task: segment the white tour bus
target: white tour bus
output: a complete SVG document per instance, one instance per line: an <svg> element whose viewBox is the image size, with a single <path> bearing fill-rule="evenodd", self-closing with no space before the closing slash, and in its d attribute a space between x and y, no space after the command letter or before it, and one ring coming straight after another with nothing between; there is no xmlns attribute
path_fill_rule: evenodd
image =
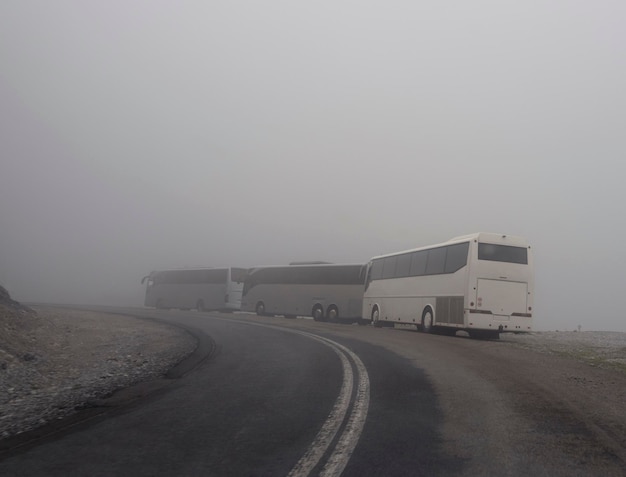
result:
<svg viewBox="0 0 626 477"><path fill-rule="evenodd" d="M444 243L403 252L374 257L368 265L363 304L363 318L370 320L373 325L414 324L423 331L453 334L458 330L465 330L474 338L497 338L500 332L529 332L532 328L532 316L534 279L533 260L530 247L523 238L493 233L478 233L453 239Z"/></svg>
<svg viewBox="0 0 626 477"><path fill-rule="evenodd" d="M242 302L242 311L255 312L259 315L282 315L289 318L297 316L311 316L317 321L360 321L363 297L365 264L340 264L300 264L298 265L261 267L250 269L245 279Z"/></svg>
<svg viewBox="0 0 626 477"><path fill-rule="evenodd" d="M147 280L145 300L145 306L163 309L175 308L182 309L196 309L200 311L218 310L225 311L240 310L243 285L243 279L247 270L243 268L197 268L195 269L179 269L154 271L142 279L142 283Z"/></svg>

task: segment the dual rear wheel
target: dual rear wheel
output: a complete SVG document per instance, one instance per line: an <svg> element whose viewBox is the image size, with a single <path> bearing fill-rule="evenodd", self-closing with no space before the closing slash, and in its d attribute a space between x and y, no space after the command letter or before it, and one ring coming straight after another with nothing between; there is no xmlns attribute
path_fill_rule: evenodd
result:
<svg viewBox="0 0 626 477"><path fill-rule="evenodd" d="M331 305L328 309L326 315L328 321L334 322L338 320L339 315L337 307L333 305Z"/></svg>
<svg viewBox="0 0 626 477"><path fill-rule="evenodd" d="M321 305L315 305L312 310L311 315L315 321L324 321L324 311Z"/></svg>
<svg viewBox="0 0 626 477"><path fill-rule="evenodd" d="M336 305L330 305L325 313L323 308L321 304L316 304L312 310L311 315L315 321L329 321L334 322L338 320L339 316L338 309Z"/></svg>

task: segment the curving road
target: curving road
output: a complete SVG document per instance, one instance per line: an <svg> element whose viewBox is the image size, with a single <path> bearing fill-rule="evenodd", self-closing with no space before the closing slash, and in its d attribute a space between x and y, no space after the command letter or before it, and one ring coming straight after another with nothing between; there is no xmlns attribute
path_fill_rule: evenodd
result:
<svg viewBox="0 0 626 477"><path fill-rule="evenodd" d="M0 475L217 475L355 475L447 475L626 476L626 411L604 396L592 396L571 377L589 376L607 383L603 390L626 391L626 374L589 368L576 362L516 348L505 342L487 342L422 334L405 330L383 329L248 315L140 310L114 310L122 313L179 323L203 337L203 351L179 371L180 376L138 402L117 404L102 414L0 462Z"/></svg>

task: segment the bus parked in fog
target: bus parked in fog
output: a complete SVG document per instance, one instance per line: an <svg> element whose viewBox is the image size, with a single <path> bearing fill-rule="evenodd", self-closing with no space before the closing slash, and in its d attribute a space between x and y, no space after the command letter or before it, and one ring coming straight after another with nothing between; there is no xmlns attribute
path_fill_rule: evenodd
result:
<svg viewBox="0 0 626 477"><path fill-rule="evenodd" d="M359 321L361 316L365 266L361 264L298 264L300 265L273 266L250 269L245 279L242 302L242 311L255 312L259 315L282 315L286 317L311 316L317 321Z"/></svg>
<svg viewBox="0 0 626 477"><path fill-rule="evenodd" d="M524 238L492 233L478 233L453 239L441 244L375 257L368 263L362 316L376 326L396 323L417 325L424 332L437 332L453 334L458 330L467 330L472 337L498 337L500 332L526 332L532 330L532 320L534 273L531 249Z"/></svg>
<svg viewBox="0 0 626 477"><path fill-rule="evenodd" d="M145 299L145 306L163 309L175 308L182 309L196 309L200 311L218 310L225 311L239 310L241 306L241 298L243 287L243 278L247 270L243 268L197 268L193 269L178 269L154 271L142 279L142 283L147 280Z"/></svg>

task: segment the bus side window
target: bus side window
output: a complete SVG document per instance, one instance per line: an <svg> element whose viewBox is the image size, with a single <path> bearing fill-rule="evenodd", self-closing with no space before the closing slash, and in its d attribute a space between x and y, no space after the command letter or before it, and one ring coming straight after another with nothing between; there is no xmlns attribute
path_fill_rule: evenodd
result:
<svg viewBox="0 0 626 477"><path fill-rule="evenodd" d="M404 254L398 256L396 268L395 273L395 277L408 277L411 263L411 254Z"/></svg>
<svg viewBox="0 0 626 477"><path fill-rule="evenodd" d="M421 276L425 274L428 252L429 251L425 250L412 253L411 256L410 276Z"/></svg>
<svg viewBox="0 0 626 477"><path fill-rule="evenodd" d="M445 264L447 249L447 247L441 247L428 250L428 258L426 270L427 275L439 274L444 273Z"/></svg>
<svg viewBox="0 0 626 477"><path fill-rule="evenodd" d="M395 277L395 273L397 261L397 256L391 256L384 259L383 270L383 274L382 278L386 279Z"/></svg>
<svg viewBox="0 0 626 477"><path fill-rule="evenodd" d="M453 273L459 270L464 267L467 263L469 244L468 242L458 244L449 246L448 247L444 273Z"/></svg>

